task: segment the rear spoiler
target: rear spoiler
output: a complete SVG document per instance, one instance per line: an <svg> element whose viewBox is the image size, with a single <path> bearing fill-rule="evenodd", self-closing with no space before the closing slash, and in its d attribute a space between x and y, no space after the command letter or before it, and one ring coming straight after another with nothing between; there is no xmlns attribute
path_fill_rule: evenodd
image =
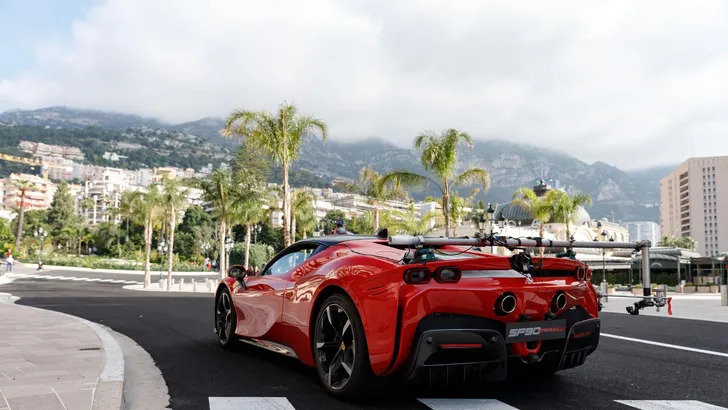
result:
<svg viewBox="0 0 728 410"><path fill-rule="evenodd" d="M609 248L632 249L641 253L642 261L642 271L643 293L642 300L635 303L635 311L648 306L663 307L666 302L660 293L653 297L651 293L651 274L649 249L651 245L651 241L627 242L605 241L564 241L530 237L526 238L518 238L503 236L498 236L478 233L474 238L468 238L429 237L410 235L394 235L388 237L388 244L395 246L407 246L420 248L422 247L447 245L480 247L495 246L505 247L511 250L521 248L565 248L569 249L580 248Z"/></svg>

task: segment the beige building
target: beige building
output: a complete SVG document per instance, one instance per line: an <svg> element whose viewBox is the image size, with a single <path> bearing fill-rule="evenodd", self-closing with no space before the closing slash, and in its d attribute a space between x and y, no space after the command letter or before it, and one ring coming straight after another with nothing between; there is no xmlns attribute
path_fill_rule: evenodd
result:
<svg viewBox="0 0 728 410"><path fill-rule="evenodd" d="M701 255L710 256L722 252L728 252L728 195L728 156L710 157L690 158L668 175L661 179L660 229L663 236L691 236L698 244L697 250ZM723 228L718 228L723 221Z"/></svg>
<svg viewBox="0 0 728 410"><path fill-rule="evenodd" d="M14 210L20 206L21 198L21 193L13 184L14 180L28 181L33 185L33 189L26 192L24 200L24 206L26 210L41 210L50 208L55 192L57 188L55 184L38 176L29 174L12 174L4 181L4 187L3 202L6 210Z"/></svg>

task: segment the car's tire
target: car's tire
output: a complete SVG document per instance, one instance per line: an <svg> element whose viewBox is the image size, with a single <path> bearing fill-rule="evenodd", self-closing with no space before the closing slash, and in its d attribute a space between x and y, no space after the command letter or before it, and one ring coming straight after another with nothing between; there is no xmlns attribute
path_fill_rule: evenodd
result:
<svg viewBox="0 0 728 410"><path fill-rule="evenodd" d="M223 348L231 348L238 344L238 338L235 333L236 330L237 318L230 292L227 288L223 288L219 293L215 301L215 328L218 341Z"/></svg>
<svg viewBox="0 0 728 410"><path fill-rule="evenodd" d="M321 382L330 395L341 400L352 400L361 398L365 395L371 396L376 390L375 384L378 378L373 374L369 358L366 337L361 318L353 302L343 294L334 294L324 301L317 315L312 334L312 346L315 365Z"/></svg>

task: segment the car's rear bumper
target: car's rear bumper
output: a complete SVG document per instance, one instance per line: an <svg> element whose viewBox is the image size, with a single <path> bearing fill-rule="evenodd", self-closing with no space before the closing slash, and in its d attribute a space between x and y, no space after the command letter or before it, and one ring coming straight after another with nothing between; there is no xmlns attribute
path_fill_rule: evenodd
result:
<svg viewBox="0 0 728 410"><path fill-rule="evenodd" d="M433 383L448 383L458 380L467 381L474 378L483 381L500 381L505 379L512 368L519 367L527 369L531 366L555 366L556 371L580 366L585 362L586 357L596 350L600 334L600 318L585 318L581 315L570 314L558 319L567 319L563 337L547 339L529 343L529 347L537 346L527 355L523 355L523 344L509 343L506 339L505 324L488 319L458 316L455 320L457 326L443 326L447 320L432 320L422 323L406 366L401 370L401 374L407 381L422 377ZM466 326L469 321L474 326Z"/></svg>

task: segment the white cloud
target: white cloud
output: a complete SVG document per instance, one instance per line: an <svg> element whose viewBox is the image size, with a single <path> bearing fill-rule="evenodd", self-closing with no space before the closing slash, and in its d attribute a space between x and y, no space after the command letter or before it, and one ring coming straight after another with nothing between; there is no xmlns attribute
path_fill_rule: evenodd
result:
<svg viewBox="0 0 728 410"><path fill-rule="evenodd" d="M728 37L728 7L721 1L554 1L310 0L306 1L174 0L109 0L98 4L74 24L72 44L50 44L39 51L38 65L17 78L0 79L0 108L39 107L54 104L124 111L177 122L207 116L223 116L235 108L273 109L284 100L296 102L302 110L328 121L335 139L379 135L407 147L415 134L426 129L463 128L478 138L506 138L567 151L586 161L600 160L627 168L682 161L686 156L728 154L728 49L723 45Z"/></svg>

